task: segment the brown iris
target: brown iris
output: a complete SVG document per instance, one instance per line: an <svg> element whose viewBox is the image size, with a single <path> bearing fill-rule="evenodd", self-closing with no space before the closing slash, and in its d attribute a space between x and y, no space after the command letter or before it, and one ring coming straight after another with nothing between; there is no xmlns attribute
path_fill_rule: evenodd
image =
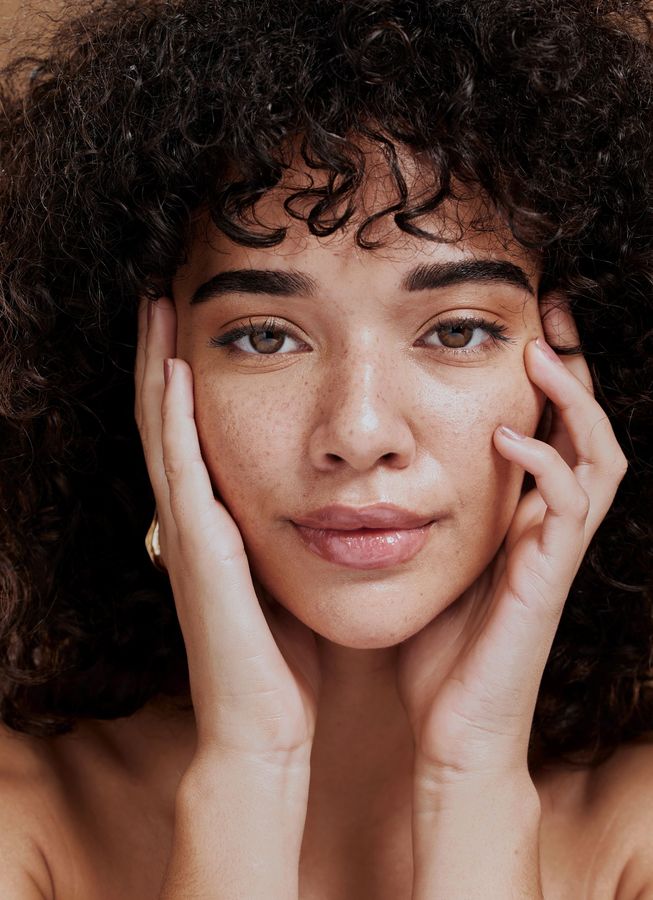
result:
<svg viewBox="0 0 653 900"><path fill-rule="evenodd" d="M270 354L276 352L283 344L285 337L284 333L279 333L266 329L254 333L249 336L249 340L252 347L258 352L265 354Z"/></svg>
<svg viewBox="0 0 653 900"><path fill-rule="evenodd" d="M443 326L437 330L438 336L444 345L451 348L455 348L464 347L469 341L475 329L471 326L465 325L457 325L453 326ZM446 343L443 338L447 338L452 343Z"/></svg>

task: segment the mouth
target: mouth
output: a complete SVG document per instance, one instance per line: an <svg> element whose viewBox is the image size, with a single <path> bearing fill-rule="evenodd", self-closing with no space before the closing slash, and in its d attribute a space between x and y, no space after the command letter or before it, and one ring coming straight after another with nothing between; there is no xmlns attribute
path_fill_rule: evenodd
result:
<svg viewBox="0 0 653 900"><path fill-rule="evenodd" d="M317 528L293 523L305 548L319 557L334 564L356 569L368 570L392 567L409 561L415 557L426 544L436 520L433 520L421 526L413 528L373 528L365 527L352 530Z"/></svg>

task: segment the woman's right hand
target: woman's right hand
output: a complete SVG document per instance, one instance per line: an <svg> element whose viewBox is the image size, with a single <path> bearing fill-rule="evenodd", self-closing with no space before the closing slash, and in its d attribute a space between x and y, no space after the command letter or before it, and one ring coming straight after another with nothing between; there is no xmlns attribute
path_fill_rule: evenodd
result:
<svg viewBox="0 0 653 900"><path fill-rule="evenodd" d="M309 764L320 688L320 674L314 633L253 583L240 531L224 505L214 497L211 481L201 453L194 415L193 378L189 364L176 357L176 310L168 297L153 302L141 300L138 317L138 344L135 371L135 413L158 510L161 552L170 580L187 654L191 694L197 726L196 760L224 753L280 765ZM164 359L174 359L173 371L166 386L164 379Z"/></svg>

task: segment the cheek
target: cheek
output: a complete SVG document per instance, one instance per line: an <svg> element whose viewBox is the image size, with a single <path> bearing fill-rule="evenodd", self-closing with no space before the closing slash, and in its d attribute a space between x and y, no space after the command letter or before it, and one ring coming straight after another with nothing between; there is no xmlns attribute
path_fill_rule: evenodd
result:
<svg viewBox="0 0 653 900"><path fill-rule="evenodd" d="M261 518L267 496L283 484L286 466L292 466L301 444L296 425L301 419L297 412L296 404L277 395L273 400L265 398L250 387L245 390L235 390L221 380L200 376L195 378L195 415L202 452L215 490L239 524L245 525L249 518Z"/></svg>
<svg viewBox="0 0 653 900"><path fill-rule="evenodd" d="M336 407L323 404L324 395L304 382L263 391L256 376L217 379L214 374L194 370L195 414L202 451L215 490L241 529L254 574L276 598L314 630L346 646L370 646L370 634L374 634L374 646L388 646L414 633L478 578L498 551L518 504L525 471L503 458L493 446L492 434L501 423L530 435L535 433L545 401L518 363L508 371L479 373L473 379L468 369L455 385L423 379L402 397L404 423L410 421L416 452L411 466L396 472L397 497L412 496L422 488L425 503L446 507L454 513L427 554L392 578L358 580L345 572L326 579L323 564L300 554L294 537L278 516L306 507L307 498L324 497L324 474L309 464L306 449L312 430Z"/></svg>
<svg viewBox="0 0 653 900"><path fill-rule="evenodd" d="M545 398L521 369L514 372L512 376L492 384L486 389L467 394L467 402L460 403L449 415L450 427L446 448L441 444L441 462L450 474L453 500L457 513L456 546L466 548L476 560L474 571L466 574L476 577L498 550L512 519L521 495L525 473L521 467L505 459L494 447L493 434L498 425L504 424L529 436L534 436L544 408Z"/></svg>

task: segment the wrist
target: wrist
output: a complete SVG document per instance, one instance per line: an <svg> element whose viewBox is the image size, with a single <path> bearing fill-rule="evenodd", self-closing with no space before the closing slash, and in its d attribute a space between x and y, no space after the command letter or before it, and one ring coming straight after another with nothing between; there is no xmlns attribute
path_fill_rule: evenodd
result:
<svg viewBox="0 0 653 900"><path fill-rule="evenodd" d="M292 754L262 756L232 751L214 749L198 752L183 775L177 792L190 800L195 796L202 798L210 798L220 794L230 785L237 783L242 791L259 795L262 802L281 802L295 798L301 799L307 794L310 780L310 755Z"/></svg>
<svg viewBox="0 0 653 900"><path fill-rule="evenodd" d="M477 777L454 783L435 778L423 771L414 784L413 823L414 886L412 900L431 900L435 897L446 897L452 900L504 900L508 897L541 898L539 847L541 808L539 796L528 773L501 777Z"/></svg>
<svg viewBox="0 0 653 900"><path fill-rule="evenodd" d="M538 817L541 813L541 804L538 792L527 768L512 770L501 770L472 773L445 771L417 757L413 772L413 789L414 811L428 815L443 809L458 807L460 803L466 803L495 795L514 798L526 816Z"/></svg>
<svg viewBox="0 0 653 900"><path fill-rule="evenodd" d="M298 873L308 801L310 770L304 766L280 766L277 761L254 759L231 754L210 754L195 759L182 778L176 794L173 843L167 875L165 897L188 896L188 883L197 888L193 896L215 897L216 885L220 884L220 897L230 900L246 897L252 900L295 900L298 896Z"/></svg>

